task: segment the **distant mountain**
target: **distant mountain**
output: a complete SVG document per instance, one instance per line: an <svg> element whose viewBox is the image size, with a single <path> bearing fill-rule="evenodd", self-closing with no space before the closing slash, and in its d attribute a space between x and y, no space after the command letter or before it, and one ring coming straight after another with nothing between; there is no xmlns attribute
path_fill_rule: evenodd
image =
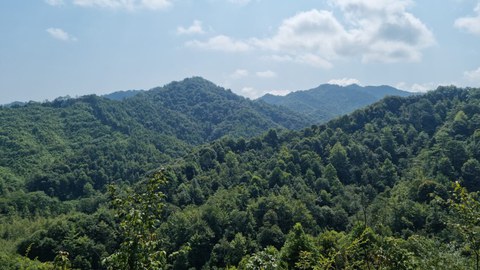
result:
<svg viewBox="0 0 480 270"><path fill-rule="evenodd" d="M270 104L283 106L293 111L304 114L318 122L325 122L335 117L349 113L355 110L373 103L387 96L407 96L412 95L412 93L396 89L390 86L367 86L365 87L354 84L346 86L342 86L330 84L322 84L316 88L308 90L293 92L285 96L278 96L267 94L258 99Z"/></svg>
<svg viewBox="0 0 480 270"><path fill-rule="evenodd" d="M106 98L108 98L107 99L120 101L134 96L144 91L142 90L128 90L124 91L118 91L108 94L101 96Z"/></svg>

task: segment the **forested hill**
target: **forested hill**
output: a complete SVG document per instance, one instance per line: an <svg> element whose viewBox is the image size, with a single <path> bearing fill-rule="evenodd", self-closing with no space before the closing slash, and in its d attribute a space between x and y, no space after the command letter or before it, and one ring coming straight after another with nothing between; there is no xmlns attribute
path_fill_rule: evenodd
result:
<svg viewBox="0 0 480 270"><path fill-rule="evenodd" d="M177 137L188 142L197 144L217 139L225 135L236 137L248 137L261 134L269 128L276 128L299 129L311 124L311 119L283 108L272 106L260 101L253 101L239 96L200 77L194 77L178 82L173 82L163 87L155 88L147 92L141 93L131 98L126 99L124 103L132 116L144 125L147 129L162 132L166 130Z"/></svg>
<svg viewBox="0 0 480 270"><path fill-rule="evenodd" d="M412 94L389 86L361 86L354 84L346 86L342 86L330 84L322 84L316 88L308 90L292 92L285 96L277 96L268 94L258 99L274 105L281 105L295 111L306 115L312 118L318 123L323 123L338 116L353 112L355 110L371 104L387 96L408 96Z"/></svg>
<svg viewBox="0 0 480 270"><path fill-rule="evenodd" d="M251 101L236 95L201 78L191 78L147 91L138 93L134 96L118 101L92 95L75 99L61 98L51 102L41 103L31 102L21 106L0 107L0 183L7 183L4 188L18 191L26 182L28 191L40 190L51 196L63 199L71 199L86 195L92 187L97 190L103 188L106 183L119 180L130 181L137 179L147 171L175 157L183 155L193 146L227 135L238 138L258 135L270 128L299 128L307 124L303 118L294 114L264 103Z"/></svg>

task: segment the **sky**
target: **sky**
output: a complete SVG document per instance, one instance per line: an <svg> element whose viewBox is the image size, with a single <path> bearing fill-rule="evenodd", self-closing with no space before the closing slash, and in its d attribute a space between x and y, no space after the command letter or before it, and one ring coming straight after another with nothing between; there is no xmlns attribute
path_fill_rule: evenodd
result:
<svg viewBox="0 0 480 270"><path fill-rule="evenodd" d="M89 94L105 94L120 90L149 89L194 76L201 76L240 95L254 99L266 93L285 94L290 91L310 89L324 83L372 85L389 85L409 91L428 91L440 85L480 87L480 1L474 0L202 0L2 0L0 6L0 104L16 101L44 101L67 95L73 97Z"/></svg>

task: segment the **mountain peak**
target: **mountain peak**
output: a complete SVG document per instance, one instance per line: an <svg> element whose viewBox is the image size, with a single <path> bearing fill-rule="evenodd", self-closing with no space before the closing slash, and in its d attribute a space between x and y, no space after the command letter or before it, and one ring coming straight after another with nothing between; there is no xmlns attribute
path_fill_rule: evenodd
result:
<svg viewBox="0 0 480 270"><path fill-rule="evenodd" d="M192 76L194 77L189 77L179 81L174 81L167 84L163 87L167 87L179 85L183 85L190 86L195 85L205 87L220 87L218 86L212 82L202 77L198 76Z"/></svg>

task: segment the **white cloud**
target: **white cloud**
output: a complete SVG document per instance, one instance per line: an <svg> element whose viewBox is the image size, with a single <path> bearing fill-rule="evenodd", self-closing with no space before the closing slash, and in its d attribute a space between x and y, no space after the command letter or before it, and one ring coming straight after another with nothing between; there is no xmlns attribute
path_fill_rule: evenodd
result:
<svg viewBox="0 0 480 270"><path fill-rule="evenodd" d="M292 92L291 90L271 90L266 93L269 93L273 95L282 96L284 96Z"/></svg>
<svg viewBox="0 0 480 270"><path fill-rule="evenodd" d="M421 50L433 45L435 41L433 34L420 20L406 10L412 3L412 1L406 0L337 0L333 2L343 13L349 26L347 40L336 52L340 55L346 56L353 55L357 55L361 56L364 62L374 61L379 62L388 62L417 61L421 59Z"/></svg>
<svg viewBox="0 0 480 270"><path fill-rule="evenodd" d="M45 0L46 3L52 6L59 6L64 4L64 1L62 0Z"/></svg>
<svg viewBox="0 0 480 270"><path fill-rule="evenodd" d="M470 17L462 17L457 19L454 24L455 27L465 30L473 34L480 35L480 3L478 3L474 10L476 14L476 16Z"/></svg>
<svg viewBox="0 0 480 270"><path fill-rule="evenodd" d="M159 10L167 8L172 5L171 0L75 0L72 2L76 5L84 7L94 7L116 9L122 9L131 10L142 9Z"/></svg>
<svg viewBox="0 0 480 270"><path fill-rule="evenodd" d="M185 27L181 26L177 27L177 34L182 35L202 34L206 33L205 32L203 29L202 24L202 22L198 20L194 20L194 21L191 26L187 27Z"/></svg>
<svg viewBox="0 0 480 270"><path fill-rule="evenodd" d="M159 10L167 8L167 7L171 6L172 3L168 0L143 0L139 3L139 7L148 8L146 9L155 10Z"/></svg>
<svg viewBox="0 0 480 270"><path fill-rule="evenodd" d="M400 82L394 86L395 88L411 92L422 92L422 93L437 89L441 84L432 82L424 83L417 83L409 84L404 82ZM449 84L445 84L443 85L447 85Z"/></svg>
<svg viewBox="0 0 480 270"><path fill-rule="evenodd" d="M308 53L306 54L296 55L293 60L293 61L298 63L305 64L315 67L325 69L329 69L333 66L332 63L322 58L322 57L312 53Z"/></svg>
<svg viewBox="0 0 480 270"><path fill-rule="evenodd" d="M418 18L406 11L411 4L410 0L331 0L331 6L339 10L343 17L342 21L338 19L332 11L314 9L309 11L301 12L283 21L271 37L261 38L256 37L248 39L233 41L233 38L224 35L215 37L226 43L234 43L236 49L223 49L219 46L207 46L212 44L212 39L205 42L195 41L192 44L219 50L235 52L255 49L273 54L270 59L277 61L286 61L305 64L324 69L332 67L334 61L340 58L347 58L358 57L364 62L404 62L419 61L422 56L422 50L436 43L433 34Z"/></svg>
<svg viewBox="0 0 480 270"><path fill-rule="evenodd" d="M244 5L248 4L251 0L228 0L228 2L239 5Z"/></svg>
<svg viewBox="0 0 480 270"><path fill-rule="evenodd" d="M273 55L266 58L278 62L290 62L302 64L307 65L309 65L313 67L325 69L329 69L334 65L328 61L314 54L304 54L292 55L288 55L284 54L286 55Z"/></svg>
<svg viewBox="0 0 480 270"><path fill-rule="evenodd" d="M464 72L464 77L471 82L478 83L480 83L480 67L475 70L468 71Z"/></svg>
<svg viewBox="0 0 480 270"><path fill-rule="evenodd" d="M329 81L328 80L328 84L333 84L341 86L346 86L354 84L360 84L360 81L358 79L350 78L342 78L340 79L333 79Z"/></svg>
<svg viewBox="0 0 480 270"><path fill-rule="evenodd" d="M236 93L248 98L253 99L259 98L260 97L268 93L274 95L280 96L284 96L292 92L291 90L282 89L264 90L253 88L255 87L245 86L247 87L242 87L238 90L235 91Z"/></svg>
<svg viewBox="0 0 480 270"><path fill-rule="evenodd" d="M244 69L238 69L234 71L230 76L230 77L234 79L238 79L243 78L249 76L249 71Z"/></svg>
<svg viewBox="0 0 480 270"><path fill-rule="evenodd" d="M69 34L63 30L59 28L49 28L45 30L49 35L55 39L63 41L77 41L77 38Z"/></svg>
<svg viewBox="0 0 480 270"><path fill-rule="evenodd" d="M426 83L422 84L414 83L410 88L411 91L416 92L425 92L429 91L434 90L439 86L439 84L433 83Z"/></svg>
<svg viewBox="0 0 480 270"><path fill-rule="evenodd" d="M238 89L238 94L249 98L254 99L258 98L268 93L273 95L280 96L284 96L292 92L291 90L282 89L264 90L258 89L251 87L244 87L239 90Z"/></svg>
<svg viewBox="0 0 480 270"><path fill-rule="evenodd" d="M277 32L273 37L264 39L253 39L253 43L258 47L262 49L291 54L295 54L309 52L321 52L325 56L333 56L335 46L345 31L342 26L335 18L331 12L326 11L310 10L312 11L303 12L296 15L283 21Z"/></svg>
<svg viewBox="0 0 480 270"><path fill-rule="evenodd" d="M353 22L357 22L359 17L363 17L367 20L373 16L383 16L398 13L404 13L407 8L414 3L410 0L330 0L331 5L338 7L345 13L345 17Z"/></svg>
<svg viewBox="0 0 480 270"><path fill-rule="evenodd" d="M329 60L335 56L335 47L339 46L343 38L342 36L346 33L343 27L335 18L331 12L327 11L310 10L312 11L303 12L285 20L283 22L278 29L276 34L270 38L262 39L252 39L252 43L259 49L281 53L272 56L272 60L283 62L292 62L309 65L314 67L327 69L333 67Z"/></svg>
<svg viewBox="0 0 480 270"><path fill-rule="evenodd" d="M256 98L260 96L260 95L257 90L252 87L244 87L240 90L240 94L246 97L251 98Z"/></svg>
<svg viewBox="0 0 480 270"><path fill-rule="evenodd" d="M251 99L255 99L260 97L261 96L262 96L268 92L268 90L264 90L253 88L255 87L246 86L237 91L236 92L241 95L247 97Z"/></svg>
<svg viewBox="0 0 480 270"><path fill-rule="evenodd" d="M253 48L247 42L241 41L237 41L227 36L221 35L210 38L204 42L196 40L190 41L186 43L186 46L209 50L215 50L227 52L245 52L250 50Z"/></svg>
<svg viewBox="0 0 480 270"><path fill-rule="evenodd" d="M256 76L260 78L273 78L277 77L277 74L273 71L269 70L265 70L267 71L262 71L256 72Z"/></svg>

